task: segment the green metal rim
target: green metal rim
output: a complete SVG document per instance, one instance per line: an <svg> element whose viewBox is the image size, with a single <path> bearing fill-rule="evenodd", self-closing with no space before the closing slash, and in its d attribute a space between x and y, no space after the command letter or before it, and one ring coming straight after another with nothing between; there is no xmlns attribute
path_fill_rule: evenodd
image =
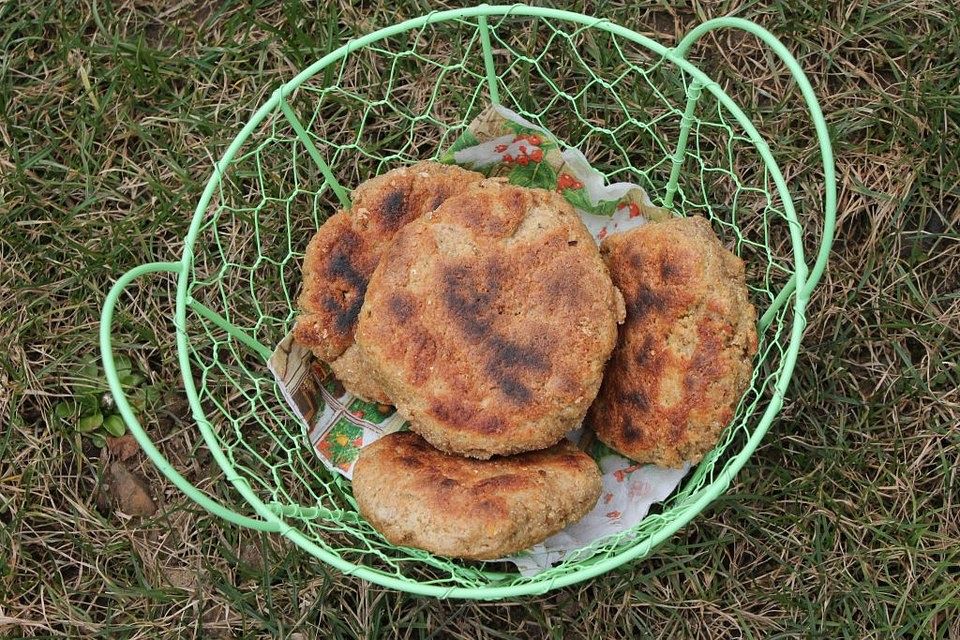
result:
<svg viewBox="0 0 960 640"><path fill-rule="evenodd" d="M481 6L437 12L396 24L351 41L322 58L279 88L252 116L216 164L195 211L180 262L145 264L125 274L108 294L101 319L101 346L107 378L125 420L151 460L187 495L212 512L236 524L279 533L338 570L386 587L427 596L479 599L496 599L541 593L593 577L645 555L689 521L724 490L755 449L781 407L794 368L805 324L805 309L809 295L824 271L833 236L836 202L834 162L826 124L811 87L798 62L774 36L754 23L736 18L722 18L704 23L689 33L674 50L629 29L604 20L567 11L521 5ZM244 478L237 473L218 444L214 430L205 415L193 380L185 327L188 305L188 273L194 258L193 248L208 206L229 164L252 133L283 99L307 79L352 52L398 33L447 20L512 15L568 21L611 32L646 48L676 64L717 98L746 132L762 156L783 203L794 255L795 275L773 305L782 305L794 293L794 318L782 371L774 386L774 395L747 443L694 502L686 504L678 518L651 537L604 560L549 581L533 581L517 585L473 588L444 587L407 581L369 567L348 562L316 545L264 504ZM166 270L178 274L175 319L178 355L185 391L204 440L227 478L263 520L252 519L225 508L181 477L159 453L137 421L122 392L112 357L110 333L113 310L125 286L138 275ZM784 62L800 87L818 134L825 178L825 203L822 241L812 270L807 268L796 212L784 178L769 148L745 113L706 75L683 57L695 41L709 30L728 27L742 29L765 41Z"/></svg>

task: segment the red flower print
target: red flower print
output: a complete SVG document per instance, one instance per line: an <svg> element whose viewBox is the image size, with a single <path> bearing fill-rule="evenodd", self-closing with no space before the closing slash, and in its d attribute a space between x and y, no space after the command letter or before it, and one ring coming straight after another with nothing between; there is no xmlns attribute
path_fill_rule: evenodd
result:
<svg viewBox="0 0 960 640"><path fill-rule="evenodd" d="M629 466L622 469L615 470L613 474L617 482L623 482L623 481L627 475L641 468L642 465L638 464L634 464ZM605 229L601 231L601 238L604 234Z"/></svg>
<svg viewBox="0 0 960 640"><path fill-rule="evenodd" d="M608 235L607 230L608 229L604 228L598 233L598 240L602 240ZM620 473L620 471L616 471L615 475L619 473ZM619 478L618 479L618 481L622 481Z"/></svg>
<svg viewBox="0 0 960 640"><path fill-rule="evenodd" d="M617 510L616 510L605 513L606 517L612 519L619 519L621 516L621 512Z"/></svg>
<svg viewBox="0 0 960 640"><path fill-rule="evenodd" d="M583 187L583 184L570 175L562 172L558 177L557 182L557 190L560 191L567 189L579 189Z"/></svg>
<svg viewBox="0 0 960 640"><path fill-rule="evenodd" d="M640 216L641 212L640 208L638 204L632 202L628 203L624 202L618 206L618 210L629 209L629 218L635 218Z"/></svg>
<svg viewBox="0 0 960 640"><path fill-rule="evenodd" d="M636 499L643 496L649 492L650 488L648 484L644 482L633 482L629 484L628 493L628 497L632 499Z"/></svg>
<svg viewBox="0 0 960 640"><path fill-rule="evenodd" d="M613 498L613 494L608 492L604 496L604 504L609 504Z"/></svg>
<svg viewBox="0 0 960 640"><path fill-rule="evenodd" d="M540 162L543 158L543 153L541 149L537 148L530 154L530 158L535 162Z"/></svg>
<svg viewBox="0 0 960 640"><path fill-rule="evenodd" d="M540 145L542 141L540 137L535 134L521 134L514 137L514 142L526 141L533 145L538 146Z"/></svg>

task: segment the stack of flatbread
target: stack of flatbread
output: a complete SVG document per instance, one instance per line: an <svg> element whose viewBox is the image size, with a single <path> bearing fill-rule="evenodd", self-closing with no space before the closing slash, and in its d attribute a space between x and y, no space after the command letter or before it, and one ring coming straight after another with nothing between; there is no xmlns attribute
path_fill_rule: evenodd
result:
<svg viewBox="0 0 960 640"><path fill-rule="evenodd" d="M356 188L351 209L328 218L307 247L295 337L329 366L349 391L363 399L392 404L409 421L410 431L388 435L363 448L353 472L353 491L362 515L392 543L425 549L441 555L483 560L498 558L528 548L583 517L596 505L602 485L599 470L592 458L564 438L584 421L608 445L636 461L672 466L697 460L714 445L749 380L756 343L754 308L748 303L742 261L723 247L703 218L675 219L612 235L599 248L570 204L557 192L516 186L456 167L426 162L388 172Z"/></svg>

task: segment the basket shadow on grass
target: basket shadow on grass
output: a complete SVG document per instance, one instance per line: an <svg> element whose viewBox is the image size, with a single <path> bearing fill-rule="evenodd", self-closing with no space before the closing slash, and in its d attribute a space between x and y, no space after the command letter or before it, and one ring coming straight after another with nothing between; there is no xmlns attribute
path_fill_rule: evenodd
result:
<svg viewBox="0 0 960 640"><path fill-rule="evenodd" d="M502 102L582 151L612 180L639 181L660 205L671 166L670 153L678 132L687 79L673 66L610 34L533 23L508 17L493 23L492 37L501 68ZM352 54L286 98L342 184L350 186L396 165L439 154L488 102L477 53L478 35L472 24L428 26ZM488 582L470 563L456 563L414 550L393 548L356 515L348 483L327 473L307 450L298 423L286 408L259 356L197 315L190 343L201 397L229 461L265 501L283 507L321 507L304 516L286 515L312 542L350 562L374 566L408 579L448 586L478 586ZM291 326L303 248L318 224L336 208L330 189L318 189L323 178L278 108L248 141L216 191L196 244L191 295L270 349ZM756 151L713 97L705 96L700 103L676 208L684 213L710 216L723 236L747 261L754 300L762 314L790 273L785 220L765 169L755 167ZM772 393L772 385L782 367L783 346L791 310L783 309L761 337L759 368L732 427L668 503L640 526L648 534L676 517L669 508L699 493L743 447ZM556 577L577 569L581 559L609 557L631 543L627 533L606 538L547 572ZM530 579L505 576L507 582L520 584ZM473 37L455 38L459 26Z"/></svg>

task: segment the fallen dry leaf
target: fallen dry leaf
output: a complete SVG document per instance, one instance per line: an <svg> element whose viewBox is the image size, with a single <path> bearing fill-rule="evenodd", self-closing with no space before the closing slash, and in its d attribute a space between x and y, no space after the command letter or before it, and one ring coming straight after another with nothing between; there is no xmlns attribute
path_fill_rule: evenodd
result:
<svg viewBox="0 0 960 640"><path fill-rule="evenodd" d="M250 574L258 574L264 569L264 559L260 548L255 542L247 541L241 546L238 566L241 571Z"/></svg>
<svg viewBox="0 0 960 640"><path fill-rule="evenodd" d="M106 437L106 443L107 447L112 457L117 460L124 461L136 454L139 450L139 445L134 437L130 434L126 434L120 437Z"/></svg>
<svg viewBox="0 0 960 640"><path fill-rule="evenodd" d="M129 471L121 462L112 462L109 468L109 492L117 509L128 515L145 516L153 515L156 511L156 506L150 495L149 486L145 480Z"/></svg>
<svg viewBox="0 0 960 640"><path fill-rule="evenodd" d="M199 576L196 570L190 569L183 569L175 568L173 569L166 569L164 573L166 581L172 586L176 588L189 591L195 589L199 583Z"/></svg>

